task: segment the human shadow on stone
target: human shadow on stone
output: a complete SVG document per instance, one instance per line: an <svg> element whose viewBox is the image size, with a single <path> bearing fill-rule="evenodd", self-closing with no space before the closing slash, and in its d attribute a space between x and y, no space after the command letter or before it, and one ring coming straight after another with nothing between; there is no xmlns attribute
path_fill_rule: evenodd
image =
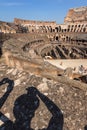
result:
<svg viewBox="0 0 87 130"><path fill-rule="evenodd" d="M39 106L40 102L40 98L42 101L50 112L51 112L52 116L49 123L47 128L41 129L44 130L63 130L63 115L60 109L46 96L40 92L34 87L30 87L28 88L27 89L27 93L22 95L18 97L14 103L13 113L15 118L15 121L14 122L10 122L9 120L9 125L4 125L6 126L5 130L34 130L31 127L31 121L34 116L36 110Z"/></svg>
<svg viewBox="0 0 87 130"><path fill-rule="evenodd" d="M14 85L14 81L9 79L10 78L4 78L4 80L3 78L1 82L0 80L0 87L4 84L8 84L6 92L4 94L0 99L0 109L1 109L7 99L9 95L13 89ZM4 124L5 122L5 125L9 124L13 124L12 123L1 111L0 114L0 119ZM1 130L2 127L3 129L3 124L1 127L0 125L0 130Z"/></svg>
<svg viewBox="0 0 87 130"><path fill-rule="evenodd" d="M14 104L13 112L16 119L15 123L14 124L14 129L17 130L32 130L31 125L31 121L34 116L34 114L36 110L39 106L39 100L36 94L36 89L34 87L30 87L28 88L27 89L27 94L24 94L17 98Z"/></svg>
<svg viewBox="0 0 87 130"><path fill-rule="evenodd" d="M84 128L84 130L87 130L87 124Z"/></svg>
<svg viewBox="0 0 87 130"><path fill-rule="evenodd" d="M34 114L36 110L39 106L39 98L41 99L46 106L49 111L50 111L52 115L52 119L51 117L48 127L42 130L62 130L63 128L63 115L60 109L46 96L41 93L34 87L29 87L27 90L27 94L22 95L16 99L16 100L14 104L13 112L16 119L15 123L14 124L14 129L23 130L34 130L31 127L31 121L34 116Z"/></svg>
<svg viewBox="0 0 87 130"><path fill-rule="evenodd" d="M1 81L0 82L0 87L4 84L8 83L7 90L4 95L0 98L0 109L1 109L8 97L10 93L13 89L14 85L14 81L7 78L5 78Z"/></svg>
<svg viewBox="0 0 87 130"><path fill-rule="evenodd" d="M56 104L46 96L41 93L38 91L37 90L37 94L39 97L43 102L52 115L52 116L49 122L48 127L43 129L44 130L63 130L63 125L64 121L63 114Z"/></svg>
<svg viewBox="0 0 87 130"><path fill-rule="evenodd" d="M0 59L2 55L2 48L0 46Z"/></svg>

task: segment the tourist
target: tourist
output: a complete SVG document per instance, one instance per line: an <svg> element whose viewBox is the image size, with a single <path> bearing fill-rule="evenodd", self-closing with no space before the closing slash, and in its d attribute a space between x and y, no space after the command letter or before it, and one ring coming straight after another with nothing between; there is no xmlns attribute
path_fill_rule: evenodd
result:
<svg viewBox="0 0 87 130"><path fill-rule="evenodd" d="M82 64L80 67L79 65L79 73L82 74L83 74L85 69L84 68Z"/></svg>

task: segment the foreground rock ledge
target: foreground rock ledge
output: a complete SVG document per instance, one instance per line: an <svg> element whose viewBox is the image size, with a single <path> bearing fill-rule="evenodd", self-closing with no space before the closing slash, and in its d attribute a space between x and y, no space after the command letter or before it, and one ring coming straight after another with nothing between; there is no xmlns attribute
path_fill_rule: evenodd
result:
<svg viewBox="0 0 87 130"><path fill-rule="evenodd" d="M87 93L86 89L84 92L82 89L76 88L78 87L72 87L71 81L69 85L69 81L68 83L62 82L63 78L62 77L61 82L58 80L48 79L41 76L33 75L32 73L28 73L17 69L8 67L3 63L1 63L0 66L0 80L2 80L4 78L9 78L9 79L14 81L14 86L12 91L11 92L2 107L2 104L1 107L1 112L13 122L15 122L16 119L13 113L14 105L15 100L22 95L27 93L26 88L33 86L39 90L37 91L39 91L46 96L57 105L60 110L62 111L64 119L63 129L66 130L84 130L84 128L87 124ZM40 102L39 106L35 112L34 118L33 118L31 123L31 127L36 130L44 128L47 128L50 119L52 115L46 107L46 106L42 101L40 98ZM5 84L0 86L0 97L2 97L6 91L7 85L8 84ZM0 122L1 125L4 122ZM3 119L5 120L4 117ZM73 85L75 86L75 84ZM80 85L79 83L78 85ZM28 102L27 100L26 102Z"/></svg>

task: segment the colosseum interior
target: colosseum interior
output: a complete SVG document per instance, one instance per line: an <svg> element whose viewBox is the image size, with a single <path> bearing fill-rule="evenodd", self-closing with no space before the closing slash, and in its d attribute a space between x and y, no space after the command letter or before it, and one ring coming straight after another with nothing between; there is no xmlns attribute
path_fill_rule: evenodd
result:
<svg viewBox="0 0 87 130"><path fill-rule="evenodd" d="M22 34L26 35L27 39L26 43L23 48L24 51L28 51L30 47L34 49L35 52L39 55L44 58L46 56L50 56L54 59L61 59L59 58L65 59L72 58L70 59L87 58L87 46L86 48L87 42L87 17L86 19L87 11L87 7L80 7L82 8L78 8L70 9L67 14L67 15L64 19L64 24L58 24L54 21L38 21L26 20L15 18L13 23L2 22L1 20L0 25L0 33L2 38L3 36L1 35L11 34L11 36L13 35ZM28 36L29 34L32 37L29 41ZM36 47L37 45L37 49ZM85 15L82 15L83 14Z"/></svg>
<svg viewBox="0 0 87 130"><path fill-rule="evenodd" d="M82 7L78 8L73 8L69 10L65 18L63 24L59 24L54 21L41 21L27 20L16 18L15 17L13 22L8 22L0 21L0 130L87 130L87 7ZM86 67L83 72L81 65L78 72L76 66L72 66L75 60L77 66L79 67L76 61L80 61L80 65L85 64L82 62L85 62ZM63 68L64 60L70 67ZM57 66L50 63L57 60ZM69 59L71 62L68 63Z"/></svg>
<svg viewBox="0 0 87 130"><path fill-rule="evenodd" d="M11 23L0 21L0 35L1 39L0 43L1 48L0 51L0 55L4 54L6 51L10 51L14 56L19 57L25 60L34 59L87 59L87 17L86 19L87 11L87 7L82 7L78 8L74 8L69 10L65 18L64 19L64 24L57 24L56 21L43 21L25 20L17 18L14 18L14 22Z"/></svg>

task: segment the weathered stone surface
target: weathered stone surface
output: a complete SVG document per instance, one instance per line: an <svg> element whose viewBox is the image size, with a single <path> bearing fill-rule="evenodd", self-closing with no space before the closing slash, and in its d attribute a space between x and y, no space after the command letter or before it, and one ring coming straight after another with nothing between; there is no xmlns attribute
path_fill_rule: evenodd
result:
<svg viewBox="0 0 87 130"><path fill-rule="evenodd" d="M56 121L62 124L63 130L84 130L87 124L87 84L77 81L69 79L77 74L73 74L71 69L66 70L65 75L66 73L67 77L64 76L64 70L63 70L52 65L44 60L45 57L50 57L55 59L58 58L68 59L69 58L87 58L87 26L86 19L87 7L83 7L81 8L73 9L69 11L69 13L64 21L70 22L66 25L66 24L62 25L58 25L54 22L37 22L38 26L36 28L36 21L26 21L18 19L15 19L15 23L19 22L17 27L14 23L15 29L10 30L13 24L5 23L1 22L1 31L5 33L4 35L1 32L0 57L3 53L3 58L5 55L5 59L8 66L3 62L5 61L0 59L0 110L1 108L0 116L0 120L3 122L0 122L0 130L7 128L6 130L12 130L12 125L14 128L14 130L21 129L20 127L22 126L22 129L31 129L28 127L32 127L35 130L47 128L51 119L56 119L54 121L55 127L57 127L55 123ZM6 38L6 33L16 33L18 34L9 35ZM33 23L33 27L28 25L27 23ZM23 27L22 23L26 23L26 27ZM6 30L2 29L6 26ZM7 119L11 121L7 123ZM85 14L81 16L82 12ZM63 122L63 117L64 119L64 125ZM70 18L72 14L72 19Z"/></svg>
<svg viewBox="0 0 87 130"><path fill-rule="evenodd" d="M74 22L78 23L82 23L80 22L85 23L87 22L87 7L81 7L79 8L73 8L69 10L67 16L65 18L64 22L66 23L70 22L68 23L74 23Z"/></svg>
<svg viewBox="0 0 87 130"><path fill-rule="evenodd" d="M47 83L42 83L37 86L37 88L42 92L49 90L48 89Z"/></svg>
<svg viewBox="0 0 87 130"><path fill-rule="evenodd" d="M5 64L1 63L0 66L0 81L4 78L9 78L9 80L13 80L14 82L18 80L20 80L20 77L25 77L21 79L21 81L21 83L16 86L14 86L8 97L3 105L4 106L0 105L1 107L1 112L5 115L2 115L7 117L8 116L4 114L9 113L10 115L10 117L8 117L13 122L15 122L16 119L14 113L13 115L14 103L16 100L16 99L22 95L27 93L26 88L33 86L36 88L47 97L57 105L63 113L64 118L64 122L63 129L66 130L73 130L77 129L84 130L84 128L87 124L86 116L87 114L87 89L84 91L74 86L73 88L73 82L71 82L72 84L63 83L63 82L64 79L62 77L61 82L59 81L49 80L45 78L38 76L33 75L26 72L18 71L15 75L11 74L16 70L14 68L12 72L12 68L7 67ZM38 97L40 102L38 109L35 112L34 118L33 118L31 123L31 127L36 130L40 129L45 128L48 126L50 119L52 115L51 114L42 100ZM4 96L2 95L8 90L4 91L1 91L5 89L6 89L8 84L3 84L5 85L0 85L0 97ZM29 102L27 99L26 102ZM23 103L23 98L22 101ZM11 73L8 73L9 72Z"/></svg>

